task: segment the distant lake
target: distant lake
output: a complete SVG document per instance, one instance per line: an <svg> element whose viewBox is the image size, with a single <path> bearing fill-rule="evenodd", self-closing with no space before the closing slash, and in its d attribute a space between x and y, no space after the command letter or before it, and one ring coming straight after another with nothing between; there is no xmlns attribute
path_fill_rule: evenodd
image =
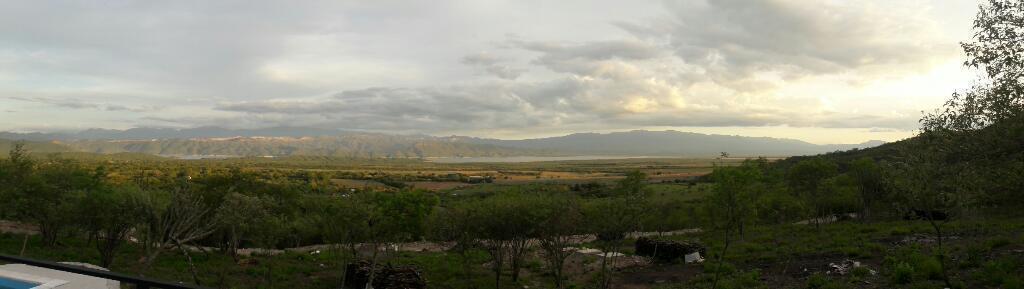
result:
<svg viewBox="0 0 1024 289"><path fill-rule="evenodd" d="M223 155L161 155L159 156L178 159L183 160L193 160L214 159L223 159L236 158L239 156Z"/></svg>
<svg viewBox="0 0 1024 289"><path fill-rule="evenodd" d="M557 161L590 160L634 159L645 158L655 158L650 156L509 156L507 157L444 157L426 158L427 161L441 163L509 163L532 162Z"/></svg>

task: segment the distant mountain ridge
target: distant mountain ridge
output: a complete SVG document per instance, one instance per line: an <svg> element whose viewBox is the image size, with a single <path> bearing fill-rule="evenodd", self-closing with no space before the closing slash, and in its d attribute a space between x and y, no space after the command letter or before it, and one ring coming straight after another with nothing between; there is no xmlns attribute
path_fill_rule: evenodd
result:
<svg viewBox="0 0 1024 289"><path fill-rule="evenodd" d="M886 142L875 140L859 144L845 144L819 145L792 139L701 134L697 133L673 131L655 131L636 130L627 132L597 133L578 133L557 137L517 140L506 140L451 136L451 138L460 141L479 144L487 144L517 148L562 151L571 151L588 154L607 155L650 155L654 156L677 155L717 155L722 152L738 155L788 156L793 155L813 154L877 146Z"/></svg>
<svg viewBox="0 0 1024 289"><path fill-rule="evenodd" d="M384 158L473 157L518 156L568 156L577 155L709 157L724 152L739 156L785 156L815 154L882 145L883 141L872 141L859 144L819 145L793 139L716 135L674 131L647 131L641 130L607 133L578 133L556 137L515 140L507 140L458 136L439 137L426 135L397 135L311 128L228 129L216 127L200 127L188 129L140 128L124 130L92 129L71 133L18 133L0 132L0 139L21 139L51 144L46 150L66 149L72 151L109 154L114 153L140 153L169 156L215 155L220 156L278 156L303 155Z"/></svg>
<svg viewBox="0 0 1024 289"><path fill-rule="evenodd" d="M132 140L155 139L181 139L204 138L243 137L302 137L338 135L344 131L333 129L329 129L298 127L277 127L257 129L232 129L217 127L208 126L202 127L178 129L174 128L133 128L124 130L108 129L88 129L76 132L40 133L24 133L0 132L0 139L19 139L35 141L66 140Z"/></svg>

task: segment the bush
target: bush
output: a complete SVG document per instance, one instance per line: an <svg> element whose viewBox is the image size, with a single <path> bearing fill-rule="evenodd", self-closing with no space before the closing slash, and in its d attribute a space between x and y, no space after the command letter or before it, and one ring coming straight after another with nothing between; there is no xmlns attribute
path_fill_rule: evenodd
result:
<svg viewBox="0 0 1024 289"><path fill-rule="evenodd" d="M850 273L854 277L859 278L863 278L869 276L871 273L869 268L861 266L863 267L856 267L852 269Z"/></svg>
<svg viewBox="0 0 1024 289"><path fill-rule="evenodd" d="M937 259L933 258L925 258L920 260L914 267L919 275L925 278L932 280L942 280L943 278L942 269L940 264Z"/></svg>
<svg viewBox="0 0 1024 289"><path fill-rule="evenodd" d="M825 276L819 273L809 276L807 283L807 289L821 289L830 283L830 280Z"/></svg>
<svg viewBox="0 0 1024 289"><path fill-rule="evenodd" d="M991 249L995 249L1007 246L1007 245L1011 244L1011 242L1008 238L1002 237L998 238L997 238L989 240L985 242L986 246L991 250Z"/></svg>
<svg viewBox="0 0 1024 289"><path fill-rule="evenodd" d="M902 262L897 264L894 268L890 277L890 281L894 284L908 284L912 281L914 273L914 268L909 264L905 262Z"/></svg>
<svg viewBox="0 0 1024 289"><path fill-rule="evenodd" d="M1021 288L1021 281L1020 276L1017 276L1016 273L1020 266L1016 261L1010 258L1002 258L1004 259L990 261L984 264L980 271L976 273L976 277L982 281L987 285L992 286L1000 286L1003 288L1012 288L1012 286L1018 286L1015 288Z"/></svg>
<svg viewBox="0 0 1024 289"><path fill-rule="evenodd" d="M910 230L908 228L902 227L896 227L891 229L890 228L889 235L892 236L901 236L910 234Z"/></svg>

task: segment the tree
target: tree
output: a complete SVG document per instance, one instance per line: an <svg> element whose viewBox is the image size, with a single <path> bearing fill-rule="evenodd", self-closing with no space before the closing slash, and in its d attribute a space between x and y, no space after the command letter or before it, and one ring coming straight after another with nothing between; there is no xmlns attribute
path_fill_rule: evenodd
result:
<svg viewBox="0 0 1024 289"><path fill-rule="evenodd" d="M109 268L113 261L119 248L121 247L144 213L140 209L136 200L142 192L138 188L128 187L113 187L99 189L91 192L82 199L79 205L78 214L83 225L95 239L97 249L100 255L100 266Z"/></svg>
<svg viewBox="0 0 1024 289"><path fill-rule="evenodd" d="M184 245L208 236L213 233L219 224L214 218L214 210L206 206L201 198L197 197L186 191L178 191L173 193L162 191L149 191L138 199L139 205L146 214L142 217L141 231L141 241L143 249L143 262L146 268L150 268L155 260L163 251L174 248L179 248L187 255ZM190 262L190 268L194 270Z"/></svg>
<svg viewBox="0 0 1024 289"><path fill-rule="evenodd" d="M838 168L836 164L828 160L818 157L801 161L789 169L786 177L790 188L793 193L806 199L813 210L812 218L816 226L820 225L819 219L826 215L824 204L825 195L822 194L821 183L827 179L834 176L838 173Z"/></svg>
<svg viewBox="0 0 1024 289"><path fill-rule="evenodd" d="M250 196L235 192L227 195L217 211L217 218L227 238L227 250L228 254L237 261L237 253L241 241L245 238L259 231L260 221L269 214L263 203L258 197Z"/></svg>
<svg viewBox="0 0 1024 289"><path fill-rule="evenodd" d="M324 200L319 212L313 216L317 218L320 229L327 242L347 248L349 253L337 252L341 266L342 276L340 283L344 287L347 272L346 268L351 261L359 256L357 248L358 242L365 240L367 233L363 217L369 215L370 205L360 199L348 197L344 199L329 197ZM335 251L344 251L336 248Z"/></svg>
<svg viewBox="0 0 1024 289"><path fill-rule="evenodd" d="M34 173L27 176L21 183L20 189L16 191L21 193L14 198L22 212L22 216L37 224L44 243L49 246L56 245L59 237L77 220L75 206L83 196L87 192L97 189L102 181L101 177L85 169L78 163L70 160L60 159L52 159L36 167Z"/></svg>
<svg viewBox="0 0 1024 289"><path fill-rule="evenodd" d="M826 179L821 183L819 196L815 200L814 206L818 208L822 212L825 220L832 220L839 213L844 213L857 212L862 210L861 201L859 197L857 183L853 178L846 174L841 174L836 176Z"/></svg>
<svg viewBox="0 0 1024 289"><path fill-rule="evenodd" d="M376 267L381 256L380 251L383 247L386 251L390 246L386 246L399 242L422 238L427 217L431 212L438 201L436 197L420 190L403 190L393 193L380 193L373 195L372 209L368 210L364 223L367 230L366 238L373 248L371 259L371 272L365 289L372 289L372 281L376 275Z"/></svg>
<svg viewBox="0 0 1024 289"><path fill-rule="evenodd" d="M34 173L35 165L33 161L28 157L28 152L24 147L24 142L15 142L9 153L7 160L0 160L0 199L9 200L4 202L0 202L0 218L25 219L24 215L28 212L29 208L25 207L27 204L22 198L25 194L24 190L28 178ZM23 238L20 255L24 255L28 242L29 234L25 234Z"/></svg>
<svg viewBox="0 0 1024 289"><path fill-rule="evenodd" d="M754 192L759 184L760 172L756 167L748 165L742 165L738 167L716 167L712 175L714 183L714 192L706 199L705 208L706 218L712 230L720 231L723 235L723 251L718 255L717 267L712 287L716 289L720 276L721 268L725 257L732 242L734 234L738 234L743 223L754 214L753 209L753 200Z"/></svg>
<svg viewBox="0 0 1024 289"><path fill-rule="evenodd" d="M543 218L543 208L549 200L534 194L512 193L499 196L498 198L503 198L506 203L505 220L505 229L510 233L509 246L509 260L511 272L511 278L513 282L518 282L525 256L530 247L531 240L538 236L538 232Z"/></svg>
<svg viewBox="0 0 1024 289"><path fill-rule="evenodd" d="M976 182L974 190L985 192L979 200L991 207L1024 206L1024 201L1015 193L1024 190L1024 154L1020 149L1024 144L1024 2L1012 0L987 0L981 5L973 25L972 39L961 44L966 56L965 66L980 70L982 77L968 90L954 93L942 108L921 118L922 131L950 138L948 149L957 151L950 157L959 158L959 162L972 163L971 169L964 172L983 182Z"/></svg>
<svg viewBox="0 0 1024 289"><path fill-rule="evenodd" d="M491 259L491 269L495 276L495 289L501 289L501 274L503 270L505 261L510 253L513 237L513 233L507 229L510 219L506 217L516 214L514 210L506 200L495 197L491 197L473 204L479 211L477 223L478 237L481 239L480 244L488 253Z"/></svg>
<svg viewBox="0 0 1024 289"><path fill-rule="evenodd" d="M589 202L584 208L583 212L588 230L597 236L597 246L603 251L601 267L600 288L611 288L611 269L615 267L615 259L618 254L613 254L627 234L639 230L642 223L642 218L647 208L646 197L648 192L646 188L647 179L644 173L638 171L628 172L625 178L618 182L611 196Z"/></svg>
<svg viewBox="0 0 1024 289"><path fill-rule="evenodd" d="M590 201L584 208L584 214L589 231L597 235L596 245L603 251L601 262L600 288L611 288L611 270L615 265L615 258L619 255L614 252L625 238L628 233L637 231L640 226L640 217L643 213L642 203L636 202L630 202L625 197L614 197Z"/></svg>
<svg viewBox="0 0 1024 289"><path fill-rule="evenodd" d="M972 40L961 44L967 58L965 66L981 70L984 74L982 81L971 90L963 93L955 93L942 109L923 118L922 123L926 130L945 129L956 131L969 131L979 129L993 124L1018 118L1024 111L1024 2L1013 0L988 0L986 4L981 4L973 26L974 30Z"/></svg>
<svg viewBox="0 0 1024 289"><path fill-rule="evenodd" d="M867 220L871 209L875 207L878 201L887 199L888 188L884 173L879 165L877 165L873 159L865 157L852 162L849 168L848 173L856 183L860 202L861 209L859 217L863 220Z"/></svg>
<svg viewBox="0 0 1024 289"><path fill-rule="evenodd" d="M926 131L918 136L922 144L903 154L907 157L899 164L899 170L901 177L896 180L896 185L900 192L902 202L907 210L915 212L923 212L917 215L927 221L932 228L936 236L937 252L936 257L939 262L944 281L947 288L953 288L946 270L946 254L943 247L944 235L944 226L950 221L958 216L962 209L969 186L970 180L964 178L964 167L962 163L950 162L948 139L941 134Z"/></svg>
<svg viewBox="0 0 1024 289"><path fill-rule="evenodd" d="M432 240L444 242L450 242L454 245L449 249L459 255L462 267L463 279L465 282L471 280L471 265L469 261L469 251L479 245L477 238L479 235L478 221L480 214L470 202L457 202L441 208L434 211L429 220L430 236Z"/></svg>
<svg viewBox="0 0 1024 289"><path fill-rule="evenodd" d="M537 227L537 239L555 283L556 288L564 288L565 275L563 270L565 261L573 253L564 249L577 241L577 237L581 232L581 226L584 217L578 200L566 197L553 197L540 206L541 219Z"/></svg>

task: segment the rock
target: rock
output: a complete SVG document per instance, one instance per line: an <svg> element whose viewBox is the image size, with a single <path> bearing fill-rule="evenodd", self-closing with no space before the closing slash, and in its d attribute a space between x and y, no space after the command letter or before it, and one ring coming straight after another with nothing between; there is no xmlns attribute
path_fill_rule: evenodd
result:
<svg viewBox="0 0 1024 289"><path fill-rule="evenodd" d="M848 259L838 262L829 264L829 268L826 272L827 274L846 275L851 272L855 268L862 267L861 262L855 261ZM878 273L874 270L868 268L869 274L874 275Z"/></svg>
<svg viewBox="0 0 1024 289"><path fill-rule="evenodd" d="M419 269L414 266L393 266L389 264L385 266L376 266L376 274L372 283L375 289L422 289L426 288L426 281ZM369 278L371 271L370 261L360 261L348 265L346 269L346 278L345 287L353 289L360 289L364 287Z"/></svg>
<svg viewBox="0 0 1024 289"><path fill-rule="evenodd" d="M669 262L679 259L686 259L686 256L694 253L698 253L693 260L698 260L700 255L706 254L706 250L704 246L696 242L660 240L643 237L637 239L635 246L635 251L637 255L649 257L660 261Z"/></svg>
<svg viewBox="0 0 1024 289"><path fill-rule="evenodd" d="M912 209L905 213L903 218L906 220L927 220L944 221L948 219L948 215L944 212L936 210L924 210Z"/></svg>

